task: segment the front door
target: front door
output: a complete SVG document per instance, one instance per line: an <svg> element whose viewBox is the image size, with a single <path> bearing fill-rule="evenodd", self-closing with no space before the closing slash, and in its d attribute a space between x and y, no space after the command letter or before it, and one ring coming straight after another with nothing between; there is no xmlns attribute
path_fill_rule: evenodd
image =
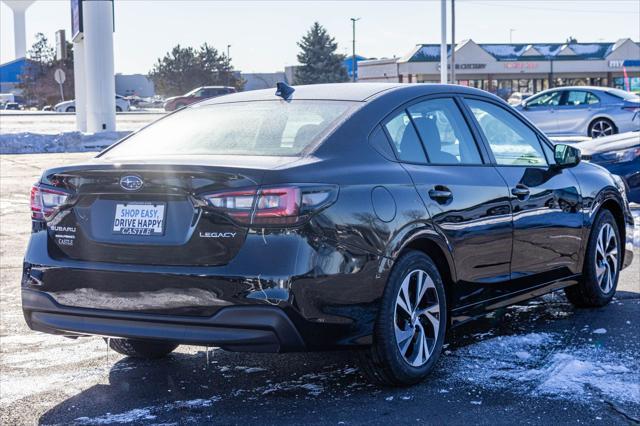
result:
<svg viewBox="0 0 640 426"><path fill-rule="evenodd" d="M503 178L489 162L484 149L477 143L456 101L451 97L427 99L413 104L394 115L384 126L386 130L428 210L435 228L446 240L452 251L458 281L454 287L455 305L461 306L471 304L495 295L509 282L512 236L512 224L508 190Z"/></svg>
<svg viewBox="0 0 640 426"><path fill-rule="evenodd" d="M493 155L497 170L508 184L513 215L513 255L511 263L511 277L515 280L522 279L533 285L577 273L578 255L582 245L582 227L581 198L578 183L571 171L550 166L552 160L551 150L533 129L506 107L490 102L477 99L465 99Z"/></svg>
<svg viewBox="0 0 640 426"><path fill-rule="evenodd" d="M561 98L561 91L554 91L538 95L525 101L525 106L521 108L521 112L541 130L547 134L557 134L559 131L557 117L557 111Z"/></svg>

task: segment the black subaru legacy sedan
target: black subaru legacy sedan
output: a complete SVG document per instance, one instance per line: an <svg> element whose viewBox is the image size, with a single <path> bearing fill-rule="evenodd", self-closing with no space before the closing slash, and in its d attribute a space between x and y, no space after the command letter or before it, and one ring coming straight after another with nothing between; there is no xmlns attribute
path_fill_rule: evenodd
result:
<svg viewBox="0 0 640 426"><path fill-rule="evenodd" d="M165 356L181 344L217 346L230 351L288 352L348 348L360 353L365 372L382 384L405 385L420 382L433 368L441 351L447 329L501 307L562 288L572 303L583 308L607 305L615 292L620 270L631 263L632 220L622 181L599 166L581 162L578 149L552 143L528 121L499 98L482 91L458 86L356 83L291 87L281 84L278 89L239 93L204 101L162 118L81 164L46 170L31 190L32 234L24 262L21 299L27 324L35 330L69 336L104 335L114 350L133 357L154 358Z"/></svg>

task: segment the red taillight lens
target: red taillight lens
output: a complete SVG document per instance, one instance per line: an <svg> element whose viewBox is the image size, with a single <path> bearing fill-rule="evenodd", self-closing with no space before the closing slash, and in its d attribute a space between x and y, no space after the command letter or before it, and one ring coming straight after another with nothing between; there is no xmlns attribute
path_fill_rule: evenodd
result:
<svg viewBox="0 0 640 426"><path fill-rule="evenodd" d="M217 193L202 196L212 208L226 214L240 223L263 226L286 225L296 225L305 219L312 213L326 207L334 202L337 197L337 187L328 185L321 187L307 185L303 186L269 187L257 189Z"/></svg>
<svg viewBox="0 0 640 426"><path fill-rule="evenodd" d="M300 210L301 198L301 193L299 188L295 187L286 187L282 188L267 188L259 191L258 200L256 205L252 224L293 224L297 222Z"/></svg>
<svg viewBox="0 0 640 426"><path fill-rule="evenodd" d="M30 198L31 214L32 219L44 220L51 217L67 200L70 195L64 192L43 187L37 184L31 188Z"/></svg>

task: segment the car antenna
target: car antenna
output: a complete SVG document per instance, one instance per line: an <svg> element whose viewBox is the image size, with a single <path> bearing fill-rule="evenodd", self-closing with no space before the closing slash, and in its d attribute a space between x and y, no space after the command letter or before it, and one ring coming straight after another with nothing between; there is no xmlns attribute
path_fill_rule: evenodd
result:
<svg viewBox="0 0 640 426"><path fill-rule="evenodd" d="M275 95L281 97L286 100L289 99L295 90L295 89L284 82L277 82L276 87L276 91Z"/></svg>

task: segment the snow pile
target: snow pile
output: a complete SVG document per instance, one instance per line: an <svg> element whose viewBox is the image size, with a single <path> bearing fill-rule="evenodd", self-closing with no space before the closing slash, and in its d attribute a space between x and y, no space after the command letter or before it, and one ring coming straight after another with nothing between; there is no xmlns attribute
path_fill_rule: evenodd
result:
<svg viewBox="0 0 640 426"><path fill-rule="evenodd" d="M80 132L67 132L55 134L25 133L4 133L0 134L0 154L40 153L57 152L74 152L99 151L107 147L130 133L129 131L104 132L93 134L84 134Z"/></svg>
<svg viewBox="0 0 640 426"><path fill-rule="evenodd" d="M527 335L504 336L498 337L462 348L454 353L452 370L455 379L471 383L486 388L508 389L533 396L543 395L549 397L580 401L595 397L636 404L640 402L640 375L635 357L622 357L599 347L591 346L576 348L567 348L560 340L560 335L547 333L532 333Z"/></svg>

